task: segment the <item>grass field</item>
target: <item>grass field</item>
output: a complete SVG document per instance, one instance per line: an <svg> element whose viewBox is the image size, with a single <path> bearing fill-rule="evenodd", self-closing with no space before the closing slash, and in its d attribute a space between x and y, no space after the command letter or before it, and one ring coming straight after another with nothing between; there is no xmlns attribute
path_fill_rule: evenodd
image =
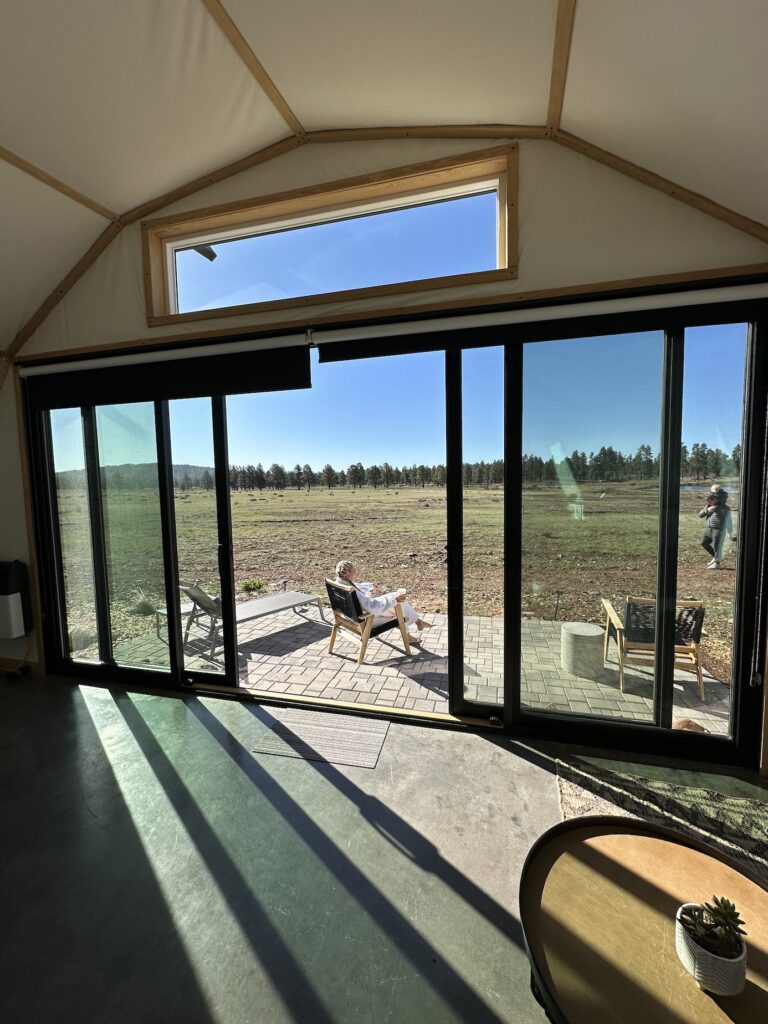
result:
<svg viewBox="0 0 768 1024"><path fill-rule="evenodd" d="M430 488L232 492L235 580L238 599L252 598L284 578L290 588L324 595L323 581L341 557L355 561L361 578L373 580L384 589L406 586L419 612L446 612L446 491ZM652 482L581 486L584 518L574 518L573 500L555 486L529 486L524 490L522 515L523 615L529 619L601 621L600 597L610 597L620 610L626 595L654 595L659 492ZM156 494L148 491L114 491L105 501L114 636L122 641L154 629L153 608L164 606L160 521ZM730 678L735 552L728 554L723 572L706 571L707 556L700 546L702 492L681 494L678 596L706 601L703 659L710 672L725 682ZM502 489L469 488L465 494L465 609L469 615L503 615ZM62 490L59 499L73 650L83 657L94 653L95 624L84 493ZM179 575L217 593L215 497L212 492L194 489L176 494ZM737 523L737 504L731 501Z"/></svg>

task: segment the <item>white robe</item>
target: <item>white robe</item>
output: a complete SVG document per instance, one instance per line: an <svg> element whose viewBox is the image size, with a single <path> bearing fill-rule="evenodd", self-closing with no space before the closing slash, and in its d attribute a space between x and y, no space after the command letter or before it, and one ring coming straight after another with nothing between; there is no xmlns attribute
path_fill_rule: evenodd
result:
<svg viewBox="0 0 768 1024"><path fill-rule="evenodd" d="M397 603L397 592L390 592L377 597L373 596L374 584L370 582L356 582L352 584L356 590L359 602L364 612L374 614L374 625L391 620L395 614L394 608ZM406 625L411 625L421 618L410 603L404 600L400 603ZM338 578L335 582L346 585L350 585L350 581Z"/></svg>

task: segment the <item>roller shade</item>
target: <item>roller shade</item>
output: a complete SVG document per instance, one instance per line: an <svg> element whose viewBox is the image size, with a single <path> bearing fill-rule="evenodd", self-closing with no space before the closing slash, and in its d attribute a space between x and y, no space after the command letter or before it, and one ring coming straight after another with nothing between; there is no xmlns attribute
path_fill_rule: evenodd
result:
<svg viewBox="0 0 768 1024"><path fill-rule="evenodd" d="M312 332L313 343L319 349L319 362L332 362L421 351L433 351L490 346L506 343L557 340L606 334L663 329L750 320L768 316L768 283L638 295L631 297L576 300L565 297L546 307L533 303L520 303L514 309L479 311L471 314L426 318L422 320L370 325L349 329L323 329Z"/></svg>
<svg viewBox="0 0 768 1024"><path fill-rule="evenodd" d="M110 358L19 368L31 407L52 409L84 405L163 400L309 388L311 384L310 356L308 347L302 336L301 343L277 348L244 349L231 344L219 346L214 345L171 351L134 353Z"/></svg>

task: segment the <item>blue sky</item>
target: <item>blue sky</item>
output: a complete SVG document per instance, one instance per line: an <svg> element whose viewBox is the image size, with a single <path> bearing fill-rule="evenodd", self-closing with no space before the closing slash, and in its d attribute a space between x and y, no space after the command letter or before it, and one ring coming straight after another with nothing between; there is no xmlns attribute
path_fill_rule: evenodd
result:
<svg viewBox="0 0 768 1024"><path fill-rule="evenodd" d="M192 249L177 252L178 303L180 312L288 298L354 288L492 269L497 267L496 197L493 192L395 211L391 211L216 244L216 259L210 262Z"/></svg>
<svg viewBox="0 0 768 1024"><path fill-rule="evenodd" d="M312 352L312 389L286 392L231 396L227 401L230 460L233 464L309 463L317 468L329 461L338 469L352 462L404 464L445 462L444 356L436 353L322 364ZM605 444L629 453L645 442L658 450L661 377L661 335L637 334L617 337L538 343L526 346L524 362L524 451L547 459L554 449L595 451ZM683 439L689 446L699 440L728 452L739 442L746 329L743 325L693 329L686 334L683 417ZM464 456L468 462L502 457L503 357L499 346L463 353ZM105 407L98 417L102 463L154 461L154 419L150 404ZM210 402L204 398L171 402L173 462L212 465ZM56 465L59 470L83 466L79 411L59 409L52 414ZM329 410L341 407L349 412L350 429L341 432Z"/></svg>
<svg viewBox="0 0 768 1024"><path fill-rule="evenodd" d="M309 463L317 469L329 460L338 470L356 462L400 464L445 462L444 356L439 352L320 365L313 351L311 390L230 397L227 402L230 458L233 464ZM220 302L223 295L243 301L480 269L495 265L496 225L493 197L483 195L429 206L217 246L218 256L213 264L194 252L184 254L189 303L196 308ZM595 451L604 445L632 453L643 443L658 451L663 338L659 332L526 345L524 359L524 452L547 458L554 452ZM686 332L683 440L688 446L700 440L729 453L740 439L746 329L743 324L692 329ZM502 458L503 360L500 347L464 352L464 456L467 462ZM106 409L100 420L102 463L153 461L153 412L147 404ZM210 403L203 399L171 403L173 459L176 464L212 465ZM53 413L55 460L59 470L83 465L78 416L66 410ZM349 429L339 430L334 409L349 412Z"/></svg>

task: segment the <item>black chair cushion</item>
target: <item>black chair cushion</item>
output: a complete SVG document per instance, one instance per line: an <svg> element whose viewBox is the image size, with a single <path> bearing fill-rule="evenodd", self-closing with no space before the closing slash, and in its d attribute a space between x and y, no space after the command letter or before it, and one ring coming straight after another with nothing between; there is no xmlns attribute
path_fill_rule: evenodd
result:
<svg viewBox="0 0 768 1024"><path fill-rule="evenodd" d="M393 628L399 627L398 619L394 617L390 620L387 620L373 626L371 630L370 636L374 637Z"/></svg>
<svg viewBox="0 0 768 1024"><path fill-rule="evenodd" d="M629 642L655 644L656 614L656 604L641 604L627 603L625 615L625 636ZM705 609L701 607L683 607L677 609L675 624L675 646L684 646L700 642Z"/></svg>
<svg viewBox="0 0 768 1024"><path fill-rule="evenodd" d="M360 605L356 591L336 584L326 579L326 588L331 608L354 622L358 622L366 617Z"/></svg>

